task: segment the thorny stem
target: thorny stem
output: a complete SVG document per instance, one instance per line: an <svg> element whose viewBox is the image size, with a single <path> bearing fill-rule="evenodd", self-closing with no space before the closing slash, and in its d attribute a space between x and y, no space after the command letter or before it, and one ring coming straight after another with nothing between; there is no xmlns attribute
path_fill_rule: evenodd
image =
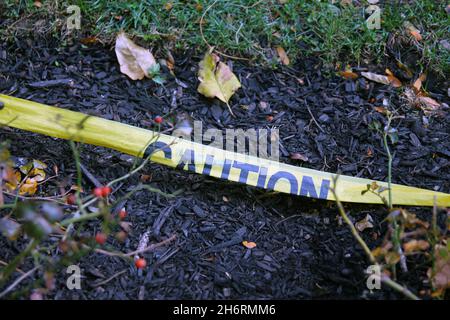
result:
<svg viewBox="0 0 450 320"><path fill-rule="evenodd" d="M346 213L344 208L337 195L336 191L336 187L338 176L333 178L333 188L330 189L335 199L340 215L350 228L353 235L361 246L368 257L371 263L381 268L381 266L377 263L375 258L366 243L359 234L357 230L351 221ZM380 278L381 281L393 289L403 294L407 297L413 300L420 300L417 296L413 294L410 290L394 281L386 275L382 275Z"/></svg>

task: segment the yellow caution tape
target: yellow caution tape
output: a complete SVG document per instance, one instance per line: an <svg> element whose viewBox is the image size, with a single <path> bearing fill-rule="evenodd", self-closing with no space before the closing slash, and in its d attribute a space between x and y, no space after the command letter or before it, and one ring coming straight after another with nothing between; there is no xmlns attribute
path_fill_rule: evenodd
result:
<svg viewBox="0 0 450 320"><path fill-rule="evenodd" d="M140 158L152 153L151 160L157 163L219 178L275 191L320 199L335 200L329 189L333 182L334 174L285 164L270 160L228 151L117 122L45 105L26 100L0 94L3 107L0 111L0 124L46 135L114 149ZM450 206L450 194L400 185L392 183L392 195L393 205L433 206L435 199L438 206ZM379 196L371 192L362 193L373 180L340 175L336 193L340 201L349 202L381 204L382 201ZM387 183L375 181L382 188L388 188ZM387 190L382 193L387 199Z"/></svg>

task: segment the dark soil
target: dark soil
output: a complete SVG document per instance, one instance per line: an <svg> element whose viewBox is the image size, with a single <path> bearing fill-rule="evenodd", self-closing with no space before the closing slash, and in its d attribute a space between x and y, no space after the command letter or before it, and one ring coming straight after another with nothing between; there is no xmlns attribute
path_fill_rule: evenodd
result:
<svg viewBox="0 0 450 320"><path fill-rule="evenodd" d="M197 93L197 66L201 57L188 52L175 56L177 81L170 77L164 87L147 80L133 82L119 72L114 51L100 46L63 45L54 39L23 39L0 45L0 92L147 128L155 115L167 115L163 129L169 129L171 120L185 112L194 120L201 120L204 128L279 128L281 137L281 161L320 170L379 180L387 180L387 159L380 134L368 128L372 121L386 123L385 116L374 109L388 99L390 109L405 117L393 123L398 132L400 141L394 146L393 182L450 193L450 113L425 119L420 111L403 104L396 89L358 79L354 81L321 74L320 64L312 58L292 67L269 70L251 65L233 62L233 70L241 80L242 87L230 101L237 118L231 117L225 105L215 100L205 99ZM371 293L366 288L364 271L369 263L345 224L339 224L337 207L330 202L266 192L262 190L151 164L141 173L151 175L151 185L169 193L183 188L182 194L171 200L147 191L138 192L125 205L129 213L127 220L132 223L132 231L125 243L109 240L111 246L124 252L136 250L140 235L149 230L151 242L157 242L176 234L176 240L154 252L145 254L149 267L139 272L125 260L92 253L79 260L83 275L82 290L68 290L65 285L67 275L63 268L57 271L57 288L45 297L51 299L224 299L277 298L281 299L324 298L348 299L365 297L373 299L402 297L388 289ZM64 178L67 186L75 183L76 170L68 142L14 129L1 128L1 140L10 140L10 151L15 156L44 161L50 167L59 166L59 177L46 183L39 191L40 196L59 194L59 184ZM81 163L103 184L128 172L131 167L130 158L117 152L94 146L80 145ZM357 221L370 214L376 227L364 231L363 236L372 249L380 244L386 228L386 210L383 206L345 205L350 217ZM410 273L399 275L399 281L408 285L415 294L426 287L426 260L420 256L409 260ZM0 260L9 261L23 249L25 242L9 242L0 236ZM37 274L19 286L13 297L28 298L26 289L43 274ZM140 182L138 175L126 181L113 196L117 197ZM409 208L423 217L431 216L431 208ZM291 160L289 156L295 152L308 156L308 162ZM446 97L437 85L428 89L444 102ZM242 240L254 241L258 246L250 251L241 244ZM97 285L122 270L126 271L102 285ZM99 224L93 221L88 229L93 235ZM84 175L85 190L95 187ZM51 86L36 82L60 79ZM21 269L27 270L33 263L28 259ZM308 107L320 126L313 121Z"/></svg>

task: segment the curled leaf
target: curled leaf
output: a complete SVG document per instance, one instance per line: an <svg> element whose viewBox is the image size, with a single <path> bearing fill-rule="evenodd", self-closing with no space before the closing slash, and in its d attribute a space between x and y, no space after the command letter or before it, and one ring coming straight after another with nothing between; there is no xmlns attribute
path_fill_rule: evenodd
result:
<svg viewBox="0 0 450 320"><path fill-rule="evenodd" d="M421 92L422 84L424 80L425 82L426 76L425 74L421 74L415 81L413 85L413 89L414 89L416 94L420 92Z"/></svg>
<svg viewBox="0 0 450 320"><path fill-rule="evenodd" d="M209 52L205 54L204 59L200 62L198 75L200 83L197 91L207 97L212 98L216 97L227 104L227 105L230 110L231 114L233 114L228 103L231 97L237 89L241 87L239 80L225 63L221 62L218 56Z"/></svg>
<svg viewBox="0 0 450 320"><path fill-rule="evenodd" d="M290 63L289 57L288 57L286 52L283 47L279 46L277 46L276 49L278 55L281 62L285 65L289 65Z"/></svg>
<svg viewBox="0 0 450 320"><path fill-rule="evenodd" d="M255 242L243 241L242 243L246 248L251 249L256 247L256 243Z"/></svg>
<svg viewBox="0 0 450 320"><path fill-rule="evenodd" d="M392 86L397 88L402 86L402 84L400 80L396 77L394 75L389 69L386 69L385 71L388 77L389 82Z"/></svg>
<svg viewBox="0 0 450 320"><path fill-rule="evenodd" d="M118 61L120 65L120 71L125 74L133 80L140 80L145 77L143 76L150 77L148 70L152 68L156 63L155 59L148 49L143 48L137 45L132 41L121 31L116 38L115 50Z"/></svg>
<svg viewBox="0 0 450 320"><path fill-rule="evenodd" d="M22 195L33 195L36 193L38 184L37 185L37 180L33 178L27 178L25 182L26 183L23 183L19 190L19 194Z"/></svg>
<svg viewBox="0 0 450 320"><path fill-rule="evenodd" d="M365 218L355 223L355 227L361 232L365 230L365 229L372 228L374 227L372 218L368 213Z"/></svg>

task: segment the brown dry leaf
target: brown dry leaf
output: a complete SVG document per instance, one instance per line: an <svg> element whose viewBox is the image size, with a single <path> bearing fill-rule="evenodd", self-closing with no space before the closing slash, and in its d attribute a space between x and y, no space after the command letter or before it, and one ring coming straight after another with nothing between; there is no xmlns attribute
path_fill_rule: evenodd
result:
<svg viewBox="0 0 450 320"><path fill-rule="evenodd" d="M425 74L421 74L416 80L413 85L413 89L414 89L416 94L420 92L421 92L422 84L424 80L425 82L426 76Z"/></svg>
<svg viewBox="0 0 450 320"><path fill-rule="evenodd" d="M27 178L25 182L26 183L23 183L19 190L19 194L22 195L30 195L30 196L35 194L37 190L38 183L36 182L38 181L33 178Z"/></svg>
<svg viewBox="0 0 450 320"><path fill-rule="evenodd" d="M405 21L404 24L404 26L409 34L413 36L417 41L421 41L422 40L422 36L420 32L413 24L408 21Z"/></svg>
<svg viewBox="0 0 450 320"><path fill-rule="evenodd" d="M94 36L90 36L85 38L80 39L80 42L85 45L89 45L97 43L100 40L96 37Z"/></svg>
<svg viewBox="0 0 450 320"><path fill-rule="evenodd" d="M433 285L437 289L446 289L450 287L450 257L448 248L442 245L436 245L434 250L435 254L435 266L434 271L430 268L427 273L427 274Z"/></svg>
<svg viewBox="0 0 450 320"><path fill-rule="evenodd" d="M116 54L118 61L120 65L120 71L125 74L133 80L140 80L144 78L144 76L149 77L149 69L156 65L155 59L148 49L143 48L137 45L132 41L128 38L124 32L120 32L117 36L116 40L115 49Z"/></svg>
<svg viewBox="0 0 450 320"><path fill-rule="evenodd" d="M355 223L355 227L361 232L365 230L365 229L372 228L374 227L372 218L368 213L365 218Z"/></svg>
<svg viewBox="0 0 450 320"><path fill-rule="evenodd" d="M388 265L393 265L397 264L400 260L400 256L399 253L391 251L388 251L385 256L385 260Z"/></svg>
<svg viewBox="0 0 450 320"><path fill-rule="evenodd" d="M289 65L290 63L290 61L283 47L277 45L276 50L281 62L285 65Z"/></svg>
<svg viewBox="0 0 450 320"><path fill-rule="evenodd" d="M358 78L358 74L354 73L351 69L347 69L344 71L340 71L339 73L342 77L346 79L350 79L354 80L354 79Z"/></svg>
<svg viewBox="0 0 450 320"><path fill-rule="evenodd" d="M385 72L387 75L390 82L390 85L397 88L402 86L402 84L400 80L396 77L394 75L389 69L386 69Z"/></svg>
<svg viewBox="0 0 450 320"><path fill-rule="evenodd" d="M238 79L231 70L225 63L221 62L218 56L210 52L205 54L204 58L200 63L198 76L200 83L197 91L207 97L212 98L216 97L227 104L231 114L234 115L231 110L231 108L228 103L235 91L241 87L241 85Z"/></svg>
<svg viewBox="0 0 450 320"><path fill-rule="evenodd" d="M383 114L387 114L387 109L384 107L380 106L377 106L373 108L378 112Z"/></svg>
<svg viewBox="0 0 450 320"><path fill-rule="evenodd" d="M441 104L435 100L429 97L420 96L419 95L418 100L421 105L422 109L433 112L439 110Z"/></svg>
<svg viewBox="0 0 450 320"><path fill-rule="evenodd" d="M423 110L426 115L430 115L435 113L439 111L441 108L441 104L432 98L421 95L423 93L416 94L413 89L409 88L405 88L404 96L409 104L413 107L418 108Z"/></svg>
<svg viewBox="0 0 450 320"><path fill-rule="evenodd" d="M415 251L426 250L428 249L430 245L429 244L427 241L423 240L412 240L408 242L403 244L403 246L405 253L410 253Z"/></svg>
<svg viewBox="0 0 450 320"><path fill-rule="evenodd" d="M251 249L256 247L256 243L255 242L243 241L242 243L246 248Z"/></svg>
<svg viewBox="0 0 450 320"><path fill-rule="evenodd" d="M12 175L10 175L5 186L7 190L11 192L15 190L20 182L22 178L20 171L14 170Z"/></svg>
<svg viewBox="0 0 450 320"><path fill-rule="evenodd" d="M361 72L361 75L366 78L372 81L383 84L388 85L390 84L390 80L389 80L388 76L376 74L371 72Z"/></svg>
<svg viewBox="0 0 450 320"><path fill-rule="evenodd" d="M34 1L34 6L37 8L41 8L42 7L42 3L39 1Z"/></svg>

